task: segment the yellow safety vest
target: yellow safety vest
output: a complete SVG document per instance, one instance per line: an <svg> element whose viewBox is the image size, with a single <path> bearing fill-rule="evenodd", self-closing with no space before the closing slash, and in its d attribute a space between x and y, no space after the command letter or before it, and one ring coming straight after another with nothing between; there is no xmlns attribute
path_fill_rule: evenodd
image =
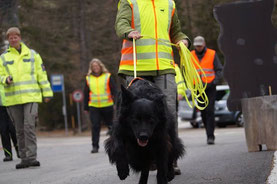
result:
<svg viewBox="0 0 277 184"><path fill-rule="evenodd" d="M209 49L207 48L205 55L203 57L200 62L195 52L195 50L191 51L192 54L195 59L201 67L205 74L205 77L204 75L201 71L198 65L197 65L193 62L203 82L211 83L215 78L215 74L213 62L214 62L215 54L216 53L215 50Z"/></svg>
<svg viewBox="0 0 277 184"><path fill-rule="evenodd" d="M87 76L86 77L87 85L88 85L90 90L89 95L89 103L88 105L92 107L96 107L98 108L111 106L113 105L113 101L109 84L110 82L110 78L111 74L109 73L102 73L99 77L93 75Z"/></svg>
<svg viewBox="0 0 277 184"><path fill-rule="evenodd" d="M50 84L47 78L47 74L43 65L40 55L33 50L29 49L24 43L21 43L21 54L15 48L9 47L0 57L0 81L3 86L4 84L5 100L5 105L8 106L34 102L42 102L42 97L52 97L53 93L51 89ZM6 78L11 75L13 79L13 83L9 85L6 84Z"/></svg>
<svg viewBox="0 0 277 184"><path fill-rule="evenodd" d="M170 29L172 18L174 14L175 8L175 4L173 0L161 0L157 1L153 0L128 0L132 9L132 22L131 27L141 33L141 35L146 35L162 41L164 42L160 42L156 40L152 39L148 37L143 37L136 41L136 56L137 58L136 63L137 67L137 71L154 71L171 69L174 70L174 65L173 54L171 45L164 43L165 42L170 42ZM132 41L127 40L123 40L123 44L121 54L121 60L120 64L119 71L134 71L133 60L133 46Z"/></svg>

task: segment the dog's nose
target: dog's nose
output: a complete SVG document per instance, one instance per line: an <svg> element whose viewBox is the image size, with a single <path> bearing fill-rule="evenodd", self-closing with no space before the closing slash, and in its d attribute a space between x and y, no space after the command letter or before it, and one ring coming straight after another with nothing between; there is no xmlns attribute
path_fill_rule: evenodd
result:
<svg viewBox="0 0 277 184"><path fill-rule="evenodd" d="M144 132L141 132L139 135L139 140L144 141L148 140L148 134Z"/></svg>

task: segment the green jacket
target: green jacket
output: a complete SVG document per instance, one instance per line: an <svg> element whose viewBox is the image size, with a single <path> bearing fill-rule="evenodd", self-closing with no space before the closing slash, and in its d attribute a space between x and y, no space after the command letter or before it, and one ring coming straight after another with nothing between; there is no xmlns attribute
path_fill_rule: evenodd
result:
<svg viewBox="0 0 277 184"><path fill-rule="evenodd" d="M120 38L129 40L128 35L130 32L134 30L131 26L132 16L132 9L128 1L126 0L120 0L119 4L119 8L117 14L115 25L115 29L117 34ZM178 18L177 11L176 8L173 16L171 25L170 30L170 38L172 42L172 43L176 43L181 40L186 39L190 42L189 38L183 33L181 32L181 28L179 19ZM175 74L174 70L168 69L170 70L157 71L160 72L154 71L140 72L142 77L143 75L150 76L148 75L153 76L171 73ZM123 70L125 71L119 71L119 74L124 75L133 75L133 71L127 71ZM151 74L148 73L150 72Z"/></svg>
<svg viewBox="0 0 277 184"><path fill-rule="evenodd" d="M26 103L37 102L42 102L42 97L52 97L53 93L51 89L50 84L47 78L47 74L46 72L40 55L33 50L28 48L24 43L21 43L21 54L14 48L10 47L1 55L0 60L0 83L4 86L5 100L5 106L17 105ZM7 84L6 80L8 76L12 76L13 82L12 84Z"/></svg>

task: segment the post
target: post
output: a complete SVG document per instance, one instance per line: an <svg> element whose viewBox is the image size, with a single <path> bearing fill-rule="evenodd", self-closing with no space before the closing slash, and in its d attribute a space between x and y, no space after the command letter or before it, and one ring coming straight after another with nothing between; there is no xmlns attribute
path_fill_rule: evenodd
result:
<svg viewBox="0 0 277 184"><path fill-rule="evenodd" d="M65 86L64 88L64 78L62 74L62 89L63 103L63 107L62 111L63 110L64 119L65 123L64 121L65 125L65 134L68 135L68 129L67 118L66 103Z"/></svg>
<svg viewBox="0 0 277 184"><path fill-rule="evenodd" d="M82 130L81 127L80 113L80 103L79 102L75 103L77 104L77 112L78 126L79 132L80 134Z"/></svg>
<svg viewBox="0 0 277 184"><path fill-rule="evenodd" d="M66 105L66 97L64 83L64 76L61 74L54 74L52 75L51 76L51 85L53 92L62 92L63 104L62 108L62 112L64 116L65 126L65 133L67 136L68 132L67 116Z"/></svg>
<svg viewBox="0 0 277 184"><path fill-rule="evenodd" d="M82 129L81 125L80 112L80 103L83 99L84 96L81 90L76 90L74 91L73 91L72 95L73 99L76 103L77 108L77 112L78 128L80 134L82 130L81 127Z"/></svg>
<svg viewBox="0 0 277 184"><path fill-rule="evenodd" d="M75 132L75 121L73 113L74 112L73 107L73 101L72 97L73 99L72 94L71 92L69 98L70 96L70 108L71 114L70 112L71 116L71 123L73 131Z"/></svg>

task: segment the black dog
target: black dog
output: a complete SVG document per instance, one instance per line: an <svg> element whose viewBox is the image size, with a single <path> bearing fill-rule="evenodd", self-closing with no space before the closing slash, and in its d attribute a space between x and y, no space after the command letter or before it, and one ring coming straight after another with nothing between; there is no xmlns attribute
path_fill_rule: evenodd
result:
<svg viewBox="0 0 277 184"><path fill-rule="evenodd" d="M151 164L156 163L157 167L157 184L164 184L173 179L174 175L173 162L175 161L183 155L185 151L180 139L176 135L174 118L169 112L166 104L165 97L160 89L150 82L145 80L135 80L128 89L121 87L121 96L117 105L118 110L111 135L112 136L105 141L105 148L111 163L116 165L119 178L123 181L129 174L129 165L136 172L141 172L139 184L146 184L148 179L149 171Z"/></svg>

